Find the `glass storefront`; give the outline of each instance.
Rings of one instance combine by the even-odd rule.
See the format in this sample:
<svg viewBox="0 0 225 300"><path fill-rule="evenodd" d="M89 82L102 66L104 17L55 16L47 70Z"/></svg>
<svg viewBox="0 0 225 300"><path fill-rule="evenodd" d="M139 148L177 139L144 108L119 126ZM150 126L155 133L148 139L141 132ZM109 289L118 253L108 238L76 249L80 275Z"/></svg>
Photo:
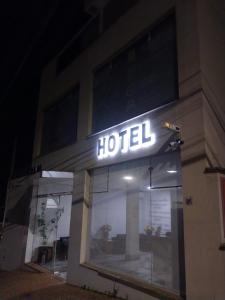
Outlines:
<svg viewBox="0 0 225 300"><path fill-rule="evenodd" d="M182 216L182 197L181 174L180 157L178 152L172 152L166 154L94 169L91 174L91 204L89 224L89 247L87 258L89 263L103 269L127 275L139 280L172 290L179 291L182 284L179 274L182 262L180 260L183 239Z"/></svg>
<svg viewBox="0 0 225 300"><path fill-rule="evenodd" d="M69 238L70 234L70 225L72 201L73 178L65 178L65 174L56 171L58 177L54 178L55 177L40 178L38 182L38 188L37 203L34 220L32 248L32 261L48 269L55 274L65 279L67 274ZM53 172L49 172L51 177Z"/></svg>

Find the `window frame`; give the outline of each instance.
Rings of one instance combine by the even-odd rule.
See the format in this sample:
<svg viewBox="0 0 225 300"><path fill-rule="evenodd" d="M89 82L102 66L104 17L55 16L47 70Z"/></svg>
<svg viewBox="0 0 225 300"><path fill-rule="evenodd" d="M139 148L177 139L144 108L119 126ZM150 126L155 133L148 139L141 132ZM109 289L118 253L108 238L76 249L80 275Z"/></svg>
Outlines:
<svg viewBox="0 0 225 300"><path fill-rule="evenodd" d="M77 84L62 94L63 95L58 96L56 100L51 103L42 110L41 138L40 149L40 154L41 156L48 155L54 152L59 151L76 143L77 141L78 123L79 113L79 109L80 103L79 105L80 99L80 85L78 82ZM75 137L74 141L68 144L63 146L57 147L55 149L47 151L43 150L44 138L45 117L45 114L50 110L56 107L61 103L65 102L66 101L66 97L72 93L76 93L77 91L78 100L77 98L76 105L76 116L74 116L75 124Z"/></svg>
<svg viewBox="0 0 225 300"><path fill-rule="evenodd" d="M175 80L174 84L175 84L174 90L175 90L176 97L172 100L163 105L164 106L169 105L179 99L179 84L178 55L177 32L176 11L174 7L167 11L164 15L159 18L146 28L139 33L133 38L125 45L114 52L114 54L110 56L102 62L93 68L92 73L92 84L94 81L94 74L109 63L109 66L111 62L124 53L130 48L134 45L158 26L171 17L173 19L175 31L175 49L174 53L175 67ZM91 135L95 135L99 133L119 124L110 125L110 127L102 128L98 130L94 129L94 100L93 87L92 89L92 95L91 104L92 108ZM135 118L156 109L158 109L162 106L157 107L149 110L142 113L138 115L133 116L131 119ZM126 119L119 123L127 122L130 119Z"/></svg>
<svg viewBox="0 0 225 300"><path fill-rule="evenodd" d="M156 153L158 154L141 157L134 159L130 159L122 162L118 162L104 165L105 166L99 166L86 170L89 178L88 183L88 202L84 201L84 203L88 211L87 212L85 223L86 231L85 235L82 235L81 239L85 246L85 253L82 260L80 256L80 261L79 265L84 268L94 271L101 277L120 283L149 295L156 297L162 298L166 300L184 300L186 297L186 291L182 291L183 282L180 285L181 288L179 292L174 290L172 291L168 289L164 288L153 283L148 283L137 278L130 276L126 273L120 271L116 272L107 268L103 268L90 262L89 257L90 228L90 216L92 204L91 195L91 177L93 170L94 170L106 167L109 168L112 166L119 165L123 163L127 163L147 158L152 159L160 156L164 153ZM184 269L184 263L179 254L179 263L181 262L179 269L179 271ZM184 252L184 241L182 240L183 245L179 245L179 249ZM185 274L183 274L182 279L185 283ZM176 187L182 187L182 184ZM180 151L175 151L178 152L180 155ZM182 165L181 168L182 171Z"/></svg>

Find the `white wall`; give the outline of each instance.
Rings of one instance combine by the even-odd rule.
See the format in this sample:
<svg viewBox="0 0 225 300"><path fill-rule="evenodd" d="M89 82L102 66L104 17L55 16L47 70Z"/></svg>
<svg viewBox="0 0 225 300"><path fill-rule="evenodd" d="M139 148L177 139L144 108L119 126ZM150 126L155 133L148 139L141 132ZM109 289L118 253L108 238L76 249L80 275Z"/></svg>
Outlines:
<svg viewBox="0 0 225 300"><path fill-rule="evenodd" d="M97 234L99 229L104 225L109 225L113 228L109 233L109 238L115 237L118 234L126 234L126 198L124 192L110 192L110 195L104 194L98 193L100 194L94 194L93 201L91 216L91 229L92 237L95 237Z"/></svg>
<svg viewBox="0 0 225 300"><path fill-rule="evenodd" d="M57 239L60 239L60 237L69 237L70 223L71 215L72 199L72 195L67 195L63 196L64 195L60 196L60 207L64 207L64 211L60 218L58 222L57 237Z"/></svg>

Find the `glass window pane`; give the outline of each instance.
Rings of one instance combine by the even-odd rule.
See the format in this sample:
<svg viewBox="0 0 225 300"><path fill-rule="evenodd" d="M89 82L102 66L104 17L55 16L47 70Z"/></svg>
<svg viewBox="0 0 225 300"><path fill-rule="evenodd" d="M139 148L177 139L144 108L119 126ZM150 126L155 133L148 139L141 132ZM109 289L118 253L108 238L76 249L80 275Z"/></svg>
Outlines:
<svg viewBox="0 0 225 300"><path fill-rule="evenodd" d="M156 157L151 160L151 186L154 188L161 187L180 186L181 184L181 163L179 158L179 154L176 152L172 152L172 153L161 155Z"/></svg>
<svg viewBox="0 0 225 300"><path fill-rule="evenodd" d="M94 193L98 193L107 192L108 188L108 167L104 168L99 168L93 171L92 182L92 192Z"/></svg>
<svg viewBox="0 0 225 300"><path fill-rule="evenodd" d="M92 131L97 132L129 119L166 104L177 99L178 93L177 71L176 50L176 37L175 20L173 15L171 15L127 48L94 71L93 92L93 126ZM111 16L113 11L111 6L116 4L114 0L108 3L111 4L105 8L110 8L109 12ZM117 0L117 6L121 7L121 1Z"/></svg>
<svg viewBox="0 0 225 300"><path fill-rule="evenodd" d="M42 146L41 150L42 154L46 154L57 150L72 144L76 142L77 128L78 100L79 100L79 87L77 87L63 97L57 102L47 109L43 114L43 119L42 142Z"/></svg>
<svg viewBox="0 0 225 300"><path fill-rule="evenodd" d="M177 183L181 183L180 176L180 168L178 173L166 173L169 168L178 168L180 163L179 154L170 153L159 157L148 158L119 164L104 168L97 169L92 172L92 203L90 213L90 247L88 255L90 263L106 269L133 277L137 279L169 289L179 291L180 284L179 279L180 262L179 261L182 238L182 189ZM151 181L155 184L151 186Z"/></svg>

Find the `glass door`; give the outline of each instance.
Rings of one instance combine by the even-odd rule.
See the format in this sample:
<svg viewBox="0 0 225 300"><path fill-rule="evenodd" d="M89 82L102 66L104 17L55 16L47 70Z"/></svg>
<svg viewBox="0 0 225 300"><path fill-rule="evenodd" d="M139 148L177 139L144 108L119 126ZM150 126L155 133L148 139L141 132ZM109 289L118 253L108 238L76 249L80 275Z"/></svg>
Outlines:
<svg viewBox="0 0 225 300"><path fill-rule="evenodd" d="M36 215L35 226L35 232L33 246L33 261L41 265L46 267L53 272L54 268L55 246L57 238L57 225L59 217L60 217L61 211L59 207L59 196L52 197L54 196L46 196L38 199Z"/></svg>
<svg viewBox="0 0 225 300"><path fill-rule="evenodd" d="M36 214L35 227L35 232L33 244L33 261L45 267L55 274L64 277L66 276L67 262L68 251L69 235L69 230L71 209L72 195L59 195L54 196L50 195L45 196L38 199Z"/></svg>
<svg viewBox="0 0 225 300"><path fill-rule="evenodd" d="M56 221L57 221L56 226L56 239L54 245L54 255L53 260L54 270L54 274L64 278L65 279L66 278L68 261L68 255L69 239L70 223L71 213L72 199L72 195L60 195L59 198L59 202Z"/></svg>

